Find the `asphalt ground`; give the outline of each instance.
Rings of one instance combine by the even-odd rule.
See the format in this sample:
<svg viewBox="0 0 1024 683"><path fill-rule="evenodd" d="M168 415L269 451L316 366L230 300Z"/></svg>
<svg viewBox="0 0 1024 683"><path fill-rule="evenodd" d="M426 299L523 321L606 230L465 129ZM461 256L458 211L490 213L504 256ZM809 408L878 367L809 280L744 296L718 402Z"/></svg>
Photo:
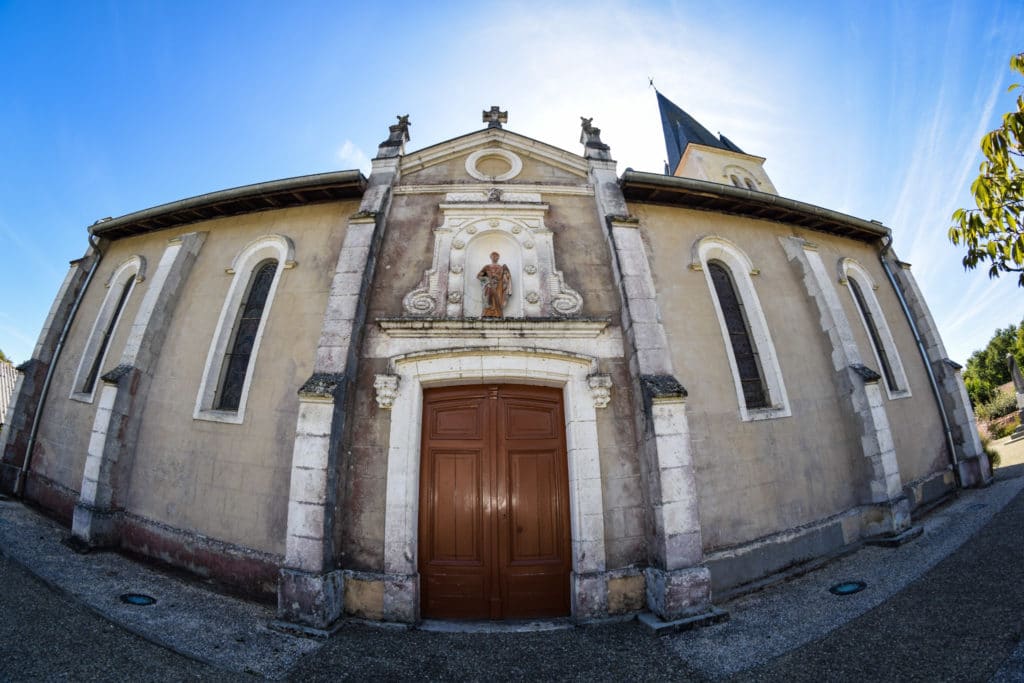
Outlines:
<svg viewBox="0 0 1024 683"><path fill-rule="evenodd" d="M78 555L60 543L68 530L17 503L0 503L0 680L241 680L253 677L298 680L510 680L683 681L687 680L822 681L1024 681L1024 467L1024 442L1004 450L1004 465L992 487L965 492L919 521L925 531L919 539L895 549L867 547L807 574L720 605L732 614L729 623L657 638L636 621L527 633L446 633L385 629L349 622L328 642L295 637L270 630L273 608L231 598L113 553ZM831 582L855 578L866 580L869 588L853 596L835 597L826 591ZM159 599L153 607L129 607L116 598L125 591L148 592Z"/></svg>
<svg viewBox="0 0 1024 683"><path fill-rule="evenodd" d="M807 646L787 653L741 678L750 681L988 681L1006 665L1000 674L1010 680L1024 680L1024 669L1006 659L1020 647L1024 630L1024 494L1018 494L1007 506L961 548L886 602ZM1024 470L1013 476L1024 476Z"/></svg>
<svg viewBox="0 0 1024 683"><path fill-rule="evenodd" d="M135 635L97 615L77 601L55 591L6 558L0 558L0 676L4 681L43 680L123 681L128 680L255 680L250 677L224 671L183 656Z"/></svg>

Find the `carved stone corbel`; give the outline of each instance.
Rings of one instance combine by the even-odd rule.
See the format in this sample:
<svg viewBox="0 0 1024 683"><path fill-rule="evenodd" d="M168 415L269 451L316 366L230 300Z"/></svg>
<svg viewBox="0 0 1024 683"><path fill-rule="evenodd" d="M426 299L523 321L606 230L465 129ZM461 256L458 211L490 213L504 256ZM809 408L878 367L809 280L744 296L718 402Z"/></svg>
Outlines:
<svg viewBox="0 0 1024 683"><path fill-rule="evenodd" d="M391 409L398 392L399 379L399 375L376 374L374 382L375 396L379 408L384 409Z"/></svg>
<svg viewBox="0 0 1024 683"><path fill-rule="evenodd" d="M587 377L595 408L606 408L610 401L610 393L612 382L610 375L606 374L594 374Z"/></svg>

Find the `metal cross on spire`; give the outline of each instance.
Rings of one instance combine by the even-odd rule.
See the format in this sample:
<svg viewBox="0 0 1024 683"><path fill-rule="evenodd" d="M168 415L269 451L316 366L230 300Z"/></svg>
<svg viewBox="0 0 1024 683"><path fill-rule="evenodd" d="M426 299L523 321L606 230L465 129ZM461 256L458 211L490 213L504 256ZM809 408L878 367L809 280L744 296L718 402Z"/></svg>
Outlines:
<svg viewBox="0 0 1024 683"><path fill-rule="evenodd" d="M493 106L488 110L484 110L482 113L482 121L488 124L487 128L502 128L502 123L507 123L508 119L508 115L507 111L501 111L499 106Z"/></svg>

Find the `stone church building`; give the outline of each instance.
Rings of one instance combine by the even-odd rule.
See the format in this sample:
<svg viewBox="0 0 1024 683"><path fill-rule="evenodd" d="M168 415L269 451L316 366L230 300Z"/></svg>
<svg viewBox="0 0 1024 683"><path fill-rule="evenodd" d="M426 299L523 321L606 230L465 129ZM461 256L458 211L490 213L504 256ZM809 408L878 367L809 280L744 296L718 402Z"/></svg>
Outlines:
<svg viewBox="0 0 1024 683"><path fill-rule="evenodd" d="M658 93L669 159L666 173L621 172L591 119L582 119L580 148L569 152L511 131L497 106L484 113L485 128L408 153L409 117L392 124L367 177L357 170L318 174L217 191L92 224L86 254L72 263L29 361L23 364L3 433L0 488L63 519L81 547L114 547L156 559L258 597L276 597L280 623L326 632L345 615L406 624L429 618L489 620L562 617L585 621L644 611L668 621L707 615L714 603L803 562L869 541L899 542L914 535L917 515L958 488L983 485L992 478L956 364L949 359L909 267L893 254L889 227L780 196L758 158L708 130Z"/></svg>

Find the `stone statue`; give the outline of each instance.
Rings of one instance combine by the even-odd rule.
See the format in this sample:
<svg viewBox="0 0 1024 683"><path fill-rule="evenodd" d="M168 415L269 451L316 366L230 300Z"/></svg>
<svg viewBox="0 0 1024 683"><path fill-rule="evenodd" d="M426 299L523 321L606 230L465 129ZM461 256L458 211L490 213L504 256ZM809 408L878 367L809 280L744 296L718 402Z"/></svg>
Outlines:
<svg viewBox="0 0 1024 683"><path fill-rule="evenodd" d="M503 309L512 291L511 273L507 265L498 263L500 255L497 251L490 254L491 263L482 267L476 278L481 281L483 289L483 304L482 317L503 317Z"/></svg>

